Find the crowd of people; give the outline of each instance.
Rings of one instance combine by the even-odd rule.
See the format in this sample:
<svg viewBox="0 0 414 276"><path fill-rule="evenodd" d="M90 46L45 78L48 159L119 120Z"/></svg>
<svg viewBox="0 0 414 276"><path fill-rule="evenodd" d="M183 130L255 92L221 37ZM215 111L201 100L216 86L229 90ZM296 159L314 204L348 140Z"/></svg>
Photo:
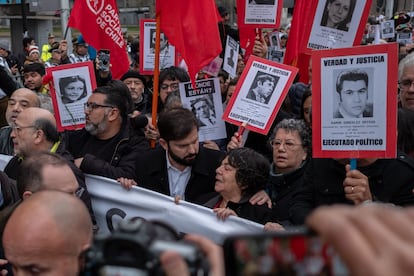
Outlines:
<svg viewBox="0 0 414 276"><path fill-rule="evenodd" d="M412 260L406 253L412 246L412 208L406 208L414 203L414 53L401 52L395 93L398 93L398 153L394 159L357 159L357 169L351 169L349 159L325 158L312 158L312 105L311 64L308 83L293 84L267 135L246 131L242 136L237 127L226 122L227 139L199 143L199 127L214 125L217 120L208 97L192 102L192 111L182 106L178 92L180 83L189 81L190 77L184 69L173 66L160 71L156 125L150 119L153 96L150 76L143 76L137 71L139 60L136 51L131 56L131 68L118 80L112 79L111 72L100 70L98 61L88 53L88 45L81 36L75 39L74 53L67 53L67 41L56 41L53 34L49 34L47 44L40 48L30 36L23 39L24 53L16 56L0 43L0 132L0 154L13 155L0 176L7 180L1 181L0 220L4 265L9 261L15 274L75 275L82 270L82 256L91 245L94 232L99 232L84 174L92 174L117 180L128 191L134 186L146 188L175 198L178 205L182 199L209 208L222 220L235 216L261 223L264 231L288 231L296 225L308 225L333 243L354 275L365 275L377 272L403 275L411 272ZM90 60L94 62L98 86L84 103L85 125L82 129L59 132L48 85L43 82L47 67ZM372 111L367 103L369 82L365 71L341 72L336 81L336 89L340 102L333 116L337 118L372 117ZM87 96L85 80L82 76L64 77L59 82L63 104L69 104ZM211 264L212 275L224 275L223 258L220 248L204 238L191 235L187 238L204 249ZM224 70L218 76L223 107L227 106L244 68L244 56L240 51L235 78L231 78ZM266 104L275 87L275 80L266 75L258 75L246 98ZM326 17L321 24L329 27L348 28L332 21L334 9L340 10L344 21L355 1L328 0ZM183 275L188 272L182 256L166 251L161 257L161 263L168 275ZM393 262L374 262L385 241L387 234L394 242L384 249L406 258ZM270 33L265 33L254 42L252 54L264 58L268 57ZM220 7L219 12L223 19L218 26L221 34L230 33L237 39L237 33L226 24L227 11ZM344 233L352 242L346 243L337 233ZM346 93L348 86L359 87L352 94ZM335 204L349 205L345 207L320 208ZM288 29L279 31L288 39ZM212 77L202 73L199 78ZM370 219L377 227L368 225Z"/></svg>

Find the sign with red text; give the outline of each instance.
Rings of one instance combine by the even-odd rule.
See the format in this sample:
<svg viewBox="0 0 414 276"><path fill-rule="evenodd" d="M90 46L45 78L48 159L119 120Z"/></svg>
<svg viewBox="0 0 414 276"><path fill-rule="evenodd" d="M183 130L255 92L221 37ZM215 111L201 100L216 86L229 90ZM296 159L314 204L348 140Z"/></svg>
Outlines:
<svg viewBox="0 0 414 276"><path fill-rule="evenodd" d="M396 121L397 95L396 91L397 77L397 64L398 60L396 43L330 50L314 51L312 57L313 74L312 91L312 123L313 157L350 158L396 158Z"/></svg>
<svg viewBox="0 0 414 276"><path fill-rule="evenodd" d="M269 131L273 121L279 110L297 73L298 69L293 67L263 59L252 55L249 59L226 108L223 115L223 119L235 125L246 125L247 129L266 135Z"/></svg>
<svg viewBox="0 0 414 276"><path fill-rule="evenodd" d="M50 85L50 93L52 100L58 131L79 129L83 127L85 123L84 105L87 101L92 92L96 87L96 80L93 68L93 63L91 61L82 63L68 64L46 68L47 74L53 76Z"/></svg>
<svg viewBox="0 0 414 276"><path fill-rule="evenodd" d="M303 31L305 35L302 52L310 54L312 50L349 47L353 45L360 45L371 5L372 0L324 0L320 1L313 1L310 12L313 14L313 24L308 24Z"/></svg>

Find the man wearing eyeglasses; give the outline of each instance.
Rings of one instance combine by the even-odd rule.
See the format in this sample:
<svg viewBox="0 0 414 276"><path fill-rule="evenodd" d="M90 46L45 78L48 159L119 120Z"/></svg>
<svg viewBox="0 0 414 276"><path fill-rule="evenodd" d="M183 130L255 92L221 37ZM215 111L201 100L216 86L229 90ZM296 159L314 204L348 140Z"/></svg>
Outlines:
<svg viewBox="0 0 414 276"><path fill-rule="evenodd" d="M15 156L7 163L4 171L10 178L15 180L22 174L28 171L22 171L21 164L23 159L31 155L42 152L51 152L64 157L76 177L78 185L81 189L78 195L86 204L93 215L89 194L86 187L83 173L74 165L72 156L65 149L61 143L60 137L56 127L56 121L53 115L47 110L36 107L31 107L23 110L18 114L14 122L11 123L12 130L10 136L13 142Z"/></svg>
<svg viewBox="0 0 414 276"><path fill-rule="evenodd" d="M36 93L26 88L20 88L15 90L8 100L8 104L5 115L7 123L9 124L9 127L4 127L0 129L0 154L13 155L13 143L10 134L12 129L10 126L16 119L18 115L23 110L30 107L40 107L40 101Z"/></svg>
<svg viewBox="0 0 414 276"><path fill-rule="evenodd" d="M141 126L131 127L128 114L132 106L132 100L127 86L121 81L117 80L113 80L105 86L98 87L94 91L85 104L85 115L86 123L83 129L75 131L67 132L65 138L68 151L74 156L76 165L85 173L93 174L115 179L122 177L133 178L135 169L135 161L137 156L148 150L149 146L148 142L145 138L141 128L145 126Z"/></svg>
<svg viewBox="0 0 414 276"><path fill-rule="evenodd" d="M336 90L339 95L339 102L337 110L335 110L333 118L352 118L373 117L373 111L372 104L368 102L368 75L365 71L359 70L352 70L350 71L345 71L341 72L337 78L336 86Z"/></svg>
<svg viewBox="0 0 414 276"><path fill-rule="evenodd" d="M401 107L414 110L414 85L413 87L414 79L414 53L410 53L404 58L400 61L399 66L398 72L399 88L399 104Z"/></svg>

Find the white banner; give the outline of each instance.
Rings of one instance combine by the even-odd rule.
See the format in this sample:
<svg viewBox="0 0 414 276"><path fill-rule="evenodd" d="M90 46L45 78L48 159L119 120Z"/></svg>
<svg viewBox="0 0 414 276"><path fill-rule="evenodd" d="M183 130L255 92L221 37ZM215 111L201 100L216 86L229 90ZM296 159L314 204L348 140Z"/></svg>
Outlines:
<svg viewBox="0 0 414 276"><path fill-rule="evenodd" d="M114 180L94 175L86 175L86 183L92 199L92 203L99 229L99 234L105 233L109 233L111 229L116 228L119 222L123 219L127 219L135 217L140 217L150 220L154 220L161 221L171 226L176 230L183 233L195 233L205 236L219 244L223 242L226 236L237 233L259 233L263 232L263 225L237 217L231 216L224 221L217 219L216 215L211 209L184 201L180 201L178 205L174 203L174 198L149 190L138 187L134 187L128 191L122 187L119 183Z"/></svg>

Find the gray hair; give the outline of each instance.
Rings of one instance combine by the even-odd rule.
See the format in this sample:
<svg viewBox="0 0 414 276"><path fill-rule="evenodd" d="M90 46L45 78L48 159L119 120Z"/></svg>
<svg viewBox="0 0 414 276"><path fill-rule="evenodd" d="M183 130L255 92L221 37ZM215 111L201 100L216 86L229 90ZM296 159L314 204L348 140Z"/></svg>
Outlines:
<svg viewBox="0 0 414 276"><path fill-rule="evenodd" d="M302 146L310 156L311 152L311 135L310 130L307 126L304 120L300 119L284 119L278 123L275 127L270 137L270 141L271 141L275 138L276 134L279 129L283 129L289 132L297 131L298 134L301 140Z"/></svg>
<svg viewBox="0 0 414 276"><path fill-rule="evenodd" d="M398 80L401 80L401 78L403 74L404 69L409 66L414 66L414 53L410 53L402 59L401 60L399 63L398 70Z"/></svg>

